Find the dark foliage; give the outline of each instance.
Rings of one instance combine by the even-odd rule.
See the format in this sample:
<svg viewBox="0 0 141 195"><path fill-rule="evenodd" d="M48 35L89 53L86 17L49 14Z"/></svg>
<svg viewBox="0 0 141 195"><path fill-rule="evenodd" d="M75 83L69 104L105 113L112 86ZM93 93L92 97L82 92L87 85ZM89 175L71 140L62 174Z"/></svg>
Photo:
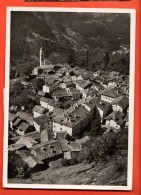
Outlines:
<svg viewBox="0 0 141 195"><path fill-rule="evenodd" d="M25 178L29 177L29 168L27 164L23 161L21 157L13 152L9 152L8 155L8 178L18 177L19 178Z"/></svg>
<svg viewBox="0 0 141 195"><path fill-rule="evenodd" d="M33 80L32 85L33 83L33 89L36 91L34 92L38 92L40 89L41 91L44 84L44 80L40 78L37 78Z"/></svg>
<svg viewBox="0 0 141 195"><path fill-rule="evenodd" d="M122 155L122 151L127 149L128 145L127 140L128 142L128 138L127 133L118 133L110 132L102 136L89 137L91 138L86 142L86 143L82 145L82 149L79 155L78 160L79 162L90 163L94 162L97 163L102 163L108 161L113 156L119 154L117 155ZM128 155L125 152L124 156Z"/></svg>
<svg viewBox="0 0 141 195"><path fill-rule="evenodd" d="M75 65L95 70L96 69L116 70L128 74L129 64L129 56L122 54L112 55L112 52L119 50L121 45L128 47L130 44L130 19L129 14L108 14L74 13L47 13L25 12L12 12L11 29L11 56L10 54L11 61L11 67L16 67L15 71L11 70L11 78L13 78L15 74L14 72L17 71L19 75L27 74L31 73L31 68L39 64L39 50L42 45L45 51L45 57L53 63L61 63L66 62L70 63L73 68ZM104 57L104 52L106 54Z"/></svg>

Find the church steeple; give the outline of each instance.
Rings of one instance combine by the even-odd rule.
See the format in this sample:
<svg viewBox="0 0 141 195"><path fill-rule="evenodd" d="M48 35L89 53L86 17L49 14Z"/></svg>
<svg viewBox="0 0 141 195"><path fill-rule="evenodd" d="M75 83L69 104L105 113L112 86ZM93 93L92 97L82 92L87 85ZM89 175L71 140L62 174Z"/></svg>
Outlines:
<svg viewBox="0 0 141 195"><path fill-rule="evenodd" d="M39 55L40 63L40 67L42 67L42 65L45 65L44 52L44 50L42 46L40 49Z"/></svg>

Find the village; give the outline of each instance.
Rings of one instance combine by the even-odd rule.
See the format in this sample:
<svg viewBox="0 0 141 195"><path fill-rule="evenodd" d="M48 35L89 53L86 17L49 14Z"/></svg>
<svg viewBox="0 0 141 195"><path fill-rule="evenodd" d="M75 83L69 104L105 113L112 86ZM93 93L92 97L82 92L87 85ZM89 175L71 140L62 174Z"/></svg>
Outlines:
<svg viewBox="0 0 141 195"><path fill-rule="evenodd" d="M31 172L39 171L51 167L61 166L62 159L69 160L78 155L81 150L81 146L88 138L90 133L93 134L107 134L111 131L115 133L128 129L129 121L128 122L129 106L129 76L115 71L110 71L110 72L101 70L95 71L91 71L84 68L77 67L71 68L69 64L46 64L46 60L44 56L44 50L41 46L39 53L39 65L33 69L31 76L37 79L39 78L43 80L42 90L34 92L39 98L39 104L35 105L31 113L27 112L23 106L18 111L12 112L10 107L9 110L9 140L8 151L17 154L30 168ZM30 81L21 81L21 84L26 88L29 82Z"/></svg>

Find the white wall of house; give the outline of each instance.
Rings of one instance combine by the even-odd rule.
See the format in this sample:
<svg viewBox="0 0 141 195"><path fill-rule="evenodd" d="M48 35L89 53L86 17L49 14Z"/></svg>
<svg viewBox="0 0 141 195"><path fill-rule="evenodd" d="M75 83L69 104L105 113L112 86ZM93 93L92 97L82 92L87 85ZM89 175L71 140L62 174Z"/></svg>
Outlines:
<svg viewBox="0 0 141 195"><path fill-rule="evenodd" d="M33 115L35 118L43 115L39 113L34 111L33 114Z"/></svg>
<svg viewBox="0 0 141 195"><path fill-rule="evenodd" d="M85 99L87 96L87 94L83 91L82 90L82 95Z"/></svg>
<svg viewBox="0 0 141 195"><path fill-rule="evenodd" d="M25 132L20 130L19 127L16 132L20 135L25 135Z"/></svg>
<svg viewBox="0 0 141 195"><path fill-rule="evenodd" d="M34 126L37 132L40 132L41 130L41 126L39 125L34 121Z"/></svg>
<svg viewBox="0 0 141 195"><path fill-rule="evenodd" d="M91 112L92 109L88 106L85 104L83 104L84 108L88 111Z"/></svg>
<svg viewBox="0 0 141 195"><path fill-rule="evenodd" d="M110 97L103 95L101 95L101 100L106 102L111 103L115 98Z"/></svg>
<svg viewBox="0 0 141 195"><path fill-rule="evenodd" d="M108 87L117 87L117 83L112 81L108 83Z"/></svg>
<svg viewBox="0 0 141 195"><path fill-rule="evenodd" d="M123 112L123 109L118 105L114 104L113 106L112 104L113 111L118 111Z"/></svg>
<svg viewBox="0 0 141 195"><path fill-rule="evenodd" d="M65 89L67 87L66 83L61 83L60 86L61 88Z"/></svg>
<svg viewBox="0 0 141 195"><path fill-rule="evenodd" d="M34 75L38 75L38 69L36 68L34 68Z"/></svg>
<svg viewBox="0 0 141 195"><path fill-rule="evenodd" d="M102 110L98 107L97 108L101 117L101 123L103 121L104 111Z"/></svg>
<svg viewBox="0 0 141 195"><path fill-rule="evenodd" d="M48 103L41 101L40 102L41 106L48 109L50 113L52 110L53 112L54 107L50 105L48 105Z"/></svg>
<svg viewBox="0 0 141 195"><path fill-rule="evenodd" d="M44 85L43 88L43 92L48 93L50 93L50 87L46 85Z"/></svg>
<svg viewBox="0 0 141 195"><path fill-rule="evenodd" d="M84 90L83 88L76 84L76 89L81 91Z"/></svg>
<svg viewBox="0 0 141 195"><path fill-rule="evenodd" d="M77 80L84 80L82 76L80 74L77 78Z"/></svg>
<svg viewBox="0 0 141 195"><path fill-rule="evenodd" d="M106 125L110 127L112 127L116 129L120 129L120 125L119 125L113 120L106 120Z"/></svg>
<svg viewBox="0 0 141 195"><path fill-rule="evenodd" d="M60 123L53 122L53 131L54 133L62 131L66 131L69 135L72 135L72 128L70 127L68 127L64 125L58 124Z"/></svg>
<svg viewBox="0 0 141 195"><path fill-rule="evenodd" d="M71 76L71 79L74 80L72 81L77 80L76 76Z"/></svg>

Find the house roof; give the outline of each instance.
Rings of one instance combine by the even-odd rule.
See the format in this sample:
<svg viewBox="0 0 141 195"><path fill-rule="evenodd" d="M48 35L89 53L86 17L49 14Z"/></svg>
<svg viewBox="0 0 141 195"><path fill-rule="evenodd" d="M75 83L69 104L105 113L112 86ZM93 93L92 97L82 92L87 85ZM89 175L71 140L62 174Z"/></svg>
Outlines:
<svg viewBox="0 0 141 195"><path fill-rule="evenodd" d="M109 88L109 89L102 91L101 94L102 95L114 98L117 98L119 95L116 89L114 88Z"/></svg>
<svg viewBox="0 0 141 195"><path fill-rule="evenodd" d="M21 136L21 138L15 143L17 144L21 144L26 145L27 148L30 148L33 144L37 144L38 142L33 139L34 138Z"/></svg>
<svg viewBox="0 0 141 195"><path fill-rule="evenodd" d="M55 117L59 115L64 112L64 110L60 108L55 107L53 111L52 116Z"/></svg>
<svg viewBox="0 0 141 195"><path fill-rule="evenodd" d="M52 64L48 65L42 65L41 68L44 69L54 69L54 65Z"/></svg>
<svg viewBox="0 0 141 195"><path fill-rule="evenodd" d="M16 155L17 153L22 159L24 161L31 155L30 151L26 150L19 150L21 151L16 151Z"/></svg>
<svg viewBox="0 0 141 195"><path fill-rule="evenodd" d="M119 105L123 110L128 107L129 103L129 98L125 96L121 96L117 97L114 101L112 101L111 105Z"/></svg>
<svg viewBox="0 0 141 195"><path fill-rule="evenodd" d="M30 124L32 127L34 122L33 120L33 116L31 114L21 111L19 113L18 111L16 115L23 120L24 120Z"/></svg>
<svg viewBox="0 0 141 195"><path fill-rule="evenodd" d="M35 140L39 139L40 137L40 132L39 132L33 131L35 132L31 132L24 135L24 137L29 137Z"/></svg>
<svg viewBox="0 0 141 195"><path fill-rule="evenodd" d="M21 151L16 151L16 155L17 153L22 159L24 161L28 164L30 168L32 168L37 164L44 164L41 160L31 154L31 152L26 150L19 150Z"/></svg>
<svg viewBox="0 0 141 195"><path fill-rule="evenodd" d="M40 132L35 131L33 132L27 133L24 135L22 137L29 137L35 140L40 139ZM16 141L20 139L21 138L21 136L17 136L10 139L14 141L15 140Z"/></svg>
<svg viewBox="0 0 141 195"><path fill-rule="evenodd" d="M55 105L55 100L54 99L50 99L45 97L41 97L40 100L40 101L46 103L51 106L54 107Z"/></svg>
<svg viewBox="0 0 141 195"><path fill-rule="evenodd" d="M9 113L9 121L14 122L12 121L16 120L17 116L14 114L13 113Z"/></svg>
<svg viewBox="0 0 141 195"><path fill-rule="evenodd" d="M115 121L118 125L122 125L124 122L125 121L121 118L122 119L116 119Z"/></svg>
<svg viewBox="0 0 141 195"><path fill-rule="evenodd" d="M18 118L17 118L14 123L14 126L18 126L22 121L22 119Z"/></svg>
<svg viewBox="0 0 141 195"><path fill-rule="evenodd" d="M105 111L109 109L110 104L106 102L101 101L98 97L91 99L90 101L85 103L88 107L92 108L96 107L95 106L103 111Z"/></svg>
<svg viewBox="0 0 141 195"><path fill-rule="evenodd" d="M47 113L47 109L42 107L38 105L37 105L33 108L33 112L36 112L40 114L45 114L46 111Z"/></svg>
<svg viewBox="0 0 141 195"><path fill-rule="evenodd" d="M20 144L12 144L8 146L8 150L13 151L19 150L26 147L24 146L26 145Z"/></svg>
<svg viewBox="0 0 141 195"><path fill-rule="evenodd" d="M74 83L80 87L84 89L85 89L89 86L92 85L91 81L85 80L75 80Z"/></svg>
<svg viewBox="0 0 141 195"><path fill-rule="evenodd" d="M59 142L62 150L63 152L70 151L69 142L70 141L64 140L60 140Z"/></svg>
<svg viewBox="0 0 141 195"><path fill-rule="evenodd" d="M38 90L38 95L41 96L45 96L46 92L43 92L41 89L39 92Z"/></svg>
<svg viewBox="0 0 141 195"><path fill-rule="evenodd" d="M77 142L68 142L70 143L71 151L80 151L81 149L80 144Z"/></svg>
<svg viewBox="0 0 141 195"><path fill-rule="evenodd" d="M61 88L61 89L56 90L53 92L54 93L52 94L58 98L65 97L72 96L72 94L67 92L66 90Z"/></svg>
<svg viewBox="0 0 141 195"><path fill-rule="evenodd" d="M30 126L29 123L23 122L19 125L19 127L18 128L23 131L26 131L29 127Z"/></svg>
<svg viewBox="0 0 141 195"><path fill-rule="evenodd" d="M62 154L62 149L58 141L54 140L49 140L49 141L38 144L32 147L31 149L36 152L36 156L41 160L43 160L54 157L54 156Z"/></svg>
<svg viewBox="0 0 141 195"><path fill-rule="evenodd" d="M81 106L79 106L75 109L72 108L72 112L69 113L69 110L64 112L63 115L57 117L52 120L55 122L61 124L68 127L72 128L78 124L86 118L88 117L89 113L84 107L80 105Z"/></svg>
<svg viewBox="0 0 141 195"><path fill-rule="evenodd" d="M81 94L81 91L76 89L72 87L71 89L70 87L70 91L73 95L77 94Z"/></svg>
<svg viewBox="0 0 141 195"><path fill-rule="evenodd" d="M104 112L108 110L110 106L110 103L99 101L98 105L96 106Z"/></svg>
<svg viewBox="0 0 141 195"><path fill-rule="evenodd" d="M70 75L65 75L63 78L64 83L65 82L69 82L73 80L72 79Z"/></svg>
<svg viewBox="0 0 141 195"><path fill-rule="evenodd" d="M88 95L92 95L92 96L98 93L96 89L92 88L88 88L88 89L83 90L83 94L84 93Z"/></svg>
<svg viewBox="0 0 141 195"><path fill-rule="evenodd" d="M43 69L39 66L38 66L33 69Z"/></svg>
<svg viewBox="0 0 141 195"><path fill-rule="evenodd" d="M100 98L94 98L92 99L88 102L84 103L91 108L93 108L98 105L100 100L98 99Z"/></svg>
<svg viewBox="0 0 141 195"><path fill-rule="evenodd" d="M56 139L59 140L65 140L66 139L67 131L57 131L56 134Z"/></svg>
<svg viewBox="0 0 141 195"><path fill-rule="evenodd" d="M48 114L44 114L44 115L34 118L35 123L38 123L36 124L41 125L43 123L47 122L51 120Z"/></svg>
<svg viewBox="0 0 141 195"><path fill-rule="evenodd" d="M126 115L119 111L114 111L107 116L104 118L107 120L116 119L114 120L118 119L121 119Z"/></svg>

